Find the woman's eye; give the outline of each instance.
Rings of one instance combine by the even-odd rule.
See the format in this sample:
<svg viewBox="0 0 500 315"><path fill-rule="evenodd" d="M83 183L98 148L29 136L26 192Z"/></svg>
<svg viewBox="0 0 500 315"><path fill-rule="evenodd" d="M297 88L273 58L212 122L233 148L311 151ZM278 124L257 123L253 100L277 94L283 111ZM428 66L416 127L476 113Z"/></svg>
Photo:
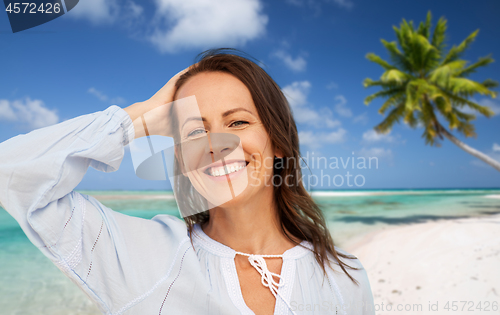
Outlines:
<svg viewBox="0 0 500 315"><path fill-rule="evenodd" d="M231 126L238 127L245 124L248 124L248 122L244 121L235 121L237 122L233 122L231 125Z"/></svg>
<svg viewBox="0 0 500 315"><path fill-rule="evenodd" d="M194 136L204 133L205 133L207 132L203 129L197 129L193 131L188 134L188 137Z"/></svg>

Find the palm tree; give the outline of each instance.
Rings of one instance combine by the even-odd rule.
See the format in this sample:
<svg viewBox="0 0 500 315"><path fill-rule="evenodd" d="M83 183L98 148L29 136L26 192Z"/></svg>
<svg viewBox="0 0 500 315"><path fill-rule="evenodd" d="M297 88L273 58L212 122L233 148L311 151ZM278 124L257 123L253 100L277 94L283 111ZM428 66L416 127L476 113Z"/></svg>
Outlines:
<svg viewBox="0 0 500 315"><path fill-rule="evenodd" d="M500 163L487 155L470 147L458 139L450 131L455 130L467 137L476 137L474 125L469 123L476 118L475 111L489 118L495 114L489 107L480 105L470 100L474 95L481 94L495 98L497 93L490 90L498 86L498 82L488 79L482 82L477 82L467 78L470 74L475 72L477 68L485 66L494 61L490 56L482 57L475 63L468 65L467 61L460 58L476 37L479 30L474 31L459 46L454 46L445 54L445 34L447 27L447 19L440 18L431 37L431 14L429 10L425 24L421 22L417 30L413 27L413 21L407 22L404 18L399 28L393 27L398 41L388 42L382 39L382 43L389 52L391 64L372 52L366 55L367 59L383 67L385 71L379 80L364 79L363 87L380 86L382 90L369 96L364 100L367 106L375 97L387 99L378 111L381 115L391 109L383 121L374 128L379 133L388 133L394 124L402 119L412 128L423 127L424 131L422 136L427 144L439 146L443 136L464 150L500 171ZM437 117L447 122L450 132L441 123Z"/></svg>

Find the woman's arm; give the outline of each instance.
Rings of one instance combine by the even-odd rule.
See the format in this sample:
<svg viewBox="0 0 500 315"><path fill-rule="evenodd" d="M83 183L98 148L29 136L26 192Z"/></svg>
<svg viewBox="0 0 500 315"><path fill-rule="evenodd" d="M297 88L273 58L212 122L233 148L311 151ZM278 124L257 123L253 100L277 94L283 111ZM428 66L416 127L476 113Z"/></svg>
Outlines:
<svg viewBox="0 0 500 315"><path fill-rule="evenodd" d="M175 85L180 76L187 71L191 67L188 67L175 75L157 92L149 99L147 101L135 103L132 105L124 109L130 117L133 122L135 133L135 138L138 138L146 136L144 125L145 121L140 118L147 113L156 113L153 115L148 115L147 123L148 135L172 136L172 131L168 128L164 128L170 126L170 106L174 99L175 91L176 93Z"/></svg>
<svg viewBox="0 0 500 315"><path fill-rule="evenodd" d="M78 117L56 125L34 131L28 134L15 137L0 144L0 201L5 209L15 218L32 243L88 295L98 306L103 313L110 314L132 307L150 295L160 282L168 278L179 252L189 245L185 224L179 219L169 216L159 216L153 220L148 220L127 216L109 209L93 198L72 191L80 182L89 166L105 172L117 170L124 155L124 147L134 135L131 118L125 111L115 105L105 111Z"/></svg>
<svg viewBox="0 0 500 315"><path fill-rule="evenodd" d="M14 137L0 144L0 201L5 209L17 220L28 237L37 246L42 248L49 239L42 239L40 233L54 241L54 234L58 232L44 225L54 224L56 220L63 220L62 213L42 222L34 220L47 211L38 210L46 207L51 203L71 193L81 180L89 166L105 172L109 172L118 169L124 153L124 147L128 142L128 138L133 136L132 122L123 110L116 106L112 106L105 111L78 117L56 125L36 130L28 134ZM51 251L44 254L55 255Z"/></svg>
<svg viewBox="0 0 500 315"><path fill-rule="evenodd" d="M114 105L104 111L75 118L56 125L36 130L28 134L15 137L0 144L0 203L17 221L29 239L96 303L102 312L108 314L121 312L132 307L146 298L164 281L168 278L179 252L189 246L185 224L177 218L165 215L149 220L127 216L111 210L92 197L73 192L90 166L105 173L118 170L124 154L124 147L135 137L145 136L134 131L134 122L140 121L139 117L153 109L172 102L176 80L186 69L175 76L149 100L135 104L124 110ZM159 117L159 131L164 131L167 123ZM150 129L154 131L154 124L149 124Z"/></svg>

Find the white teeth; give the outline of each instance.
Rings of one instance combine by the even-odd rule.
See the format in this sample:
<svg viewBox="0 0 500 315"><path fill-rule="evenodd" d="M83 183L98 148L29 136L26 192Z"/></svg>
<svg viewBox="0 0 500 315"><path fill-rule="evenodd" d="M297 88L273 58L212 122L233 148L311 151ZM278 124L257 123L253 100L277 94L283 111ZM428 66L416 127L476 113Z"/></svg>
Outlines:
<svg viewBox="0 0 500 315"><path fill-rule="evenodd" d="M207 174L208 173L212 176L217 177L224 176L231 173L236 172L246 167L246 162L235 162L230 164L226 164L226 168L222 167L212 167L207 170Z"/></svg>

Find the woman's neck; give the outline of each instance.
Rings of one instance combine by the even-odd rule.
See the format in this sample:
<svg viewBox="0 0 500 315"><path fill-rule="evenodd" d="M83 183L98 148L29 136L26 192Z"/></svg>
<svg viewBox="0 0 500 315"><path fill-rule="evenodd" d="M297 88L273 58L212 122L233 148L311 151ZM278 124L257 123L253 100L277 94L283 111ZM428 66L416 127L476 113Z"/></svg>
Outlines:
<svg viewBox="0 0 500 315"><path fill-rule="evenodd" d="M202 228L206 235L215 240L237 251L252 254L281 254L285 251L295 246L282 232L278 222L277 209L274 202L273 189L268 189L259 194L259 196L245 202L239 202L238 206L229 208L216 207L210 210L210 219Z"/></svg>

